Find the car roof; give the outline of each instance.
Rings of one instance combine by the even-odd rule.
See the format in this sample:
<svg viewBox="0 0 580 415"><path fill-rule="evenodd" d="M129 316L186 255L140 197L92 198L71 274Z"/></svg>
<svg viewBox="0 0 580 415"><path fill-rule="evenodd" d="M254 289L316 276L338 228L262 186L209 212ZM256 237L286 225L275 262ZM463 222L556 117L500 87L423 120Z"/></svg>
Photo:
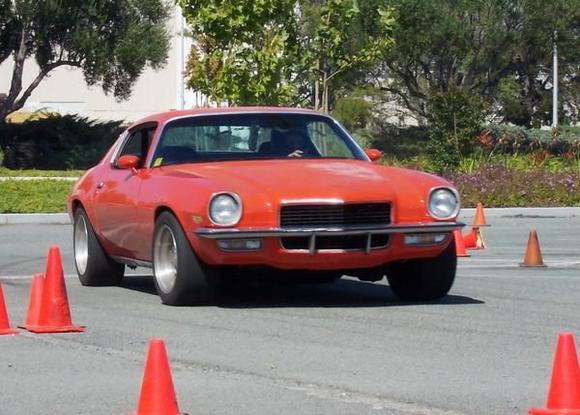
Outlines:
<svg viewBox="0 0 580 415"><path fill-rule="evenodd" d="M200 115L209 115L233 113L300 113L317 114L326 115L311 109L287 107L270 107L248 106L245 107L208 108L201 108L182 110L174 110L153 114L137 121L132 125L135 125L150 122L164 123L173 118Z"/></svg>

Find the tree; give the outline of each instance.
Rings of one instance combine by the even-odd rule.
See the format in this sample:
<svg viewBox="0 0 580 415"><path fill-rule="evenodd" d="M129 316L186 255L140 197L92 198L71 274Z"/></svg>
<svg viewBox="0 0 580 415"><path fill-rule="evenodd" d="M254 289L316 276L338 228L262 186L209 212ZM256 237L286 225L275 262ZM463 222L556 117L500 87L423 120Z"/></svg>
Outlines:
<svg viewBox="0 0 580 415"><path fill-rule="evenodd" d="M218 102L226 100L232 104L310 105L328 112L332 86L337 84L344 76L363 65L379 60L392 42L390 31L393 23L389 9L376 7L370 15L384 29L379 37L353 35L364 33L356 30L362 19L359 8L354 0L303 1L289 0L179 0L186 18L192 29L194 44L188 63L189 86L206 94Z"/></svg>
<svg viewBox="0 0 580 415"><path fill-rule="evenodd" d="M11 57L14 61L10 87L0 105L0 121L10 113L22 108L36 87L56 68L64 66L81 68L88 85L101 84L104 92L111 92L119 99L129 98L132 86L145 67L159 68L165 64L169 45L169 37L164 25L168 15L168 9L163 0L97 0L89 1L63 0L0 0L0 63ZM39 69L30 85L23 85L23 74L28 58L34 58Z"/></svg>
<svg viewBox="0 0 580 415"><path fill-rule="evenodd" d="M301 74L297 69L303 62L296 21L294 14L295 0L243 0L239 1L221 0L179 0L183 13L191 29L194 42L187 64L188 85L193 89L202 92L218 102L227 101L233 104L263 104L276 105L292 103L297 97Z"/></svg>
<svg viewBox="0 0 580 415"><path fill-rule="evenodd" d="M519 95L516 99L520 101L531 119L538 109L541 89L549 84L554 30L558 32L562 71L569 74L574 73L573 66L578 64L580 0L555 0L547 3L542 0L437 0L427 2L422 0L388 0L389 4L394 8L397 25L394 33L395 45L386 56L382 71L377 73L377 78L382 84L383 89L396 95L407 108L420 117L431 119L428 102L430 96L447 92L451 86L466 89L465 94L486 98L489 110L494 102L501 109L505 102L497 101L498 88L504 78L510 77L517 82ZM501 89L514 91L513 87L504 83ZM383 82L385 72L391 77L390 83Z"/></svg>
<svg viewBox="0 0 580 415"><path fill-rule="evenodd" d="M302 10L304 43L307 47L314 79L314 108L328 112L331 98L331 86L335 87L345 81L345 75L352 71L379 61L393 44L392 33L394 22L391 10L383 6L377 6L370 9L368 14L363 16L356 0L319 0L304 3ZM378 30L373 33L364 29L364 25L369 19Z"/></svg>

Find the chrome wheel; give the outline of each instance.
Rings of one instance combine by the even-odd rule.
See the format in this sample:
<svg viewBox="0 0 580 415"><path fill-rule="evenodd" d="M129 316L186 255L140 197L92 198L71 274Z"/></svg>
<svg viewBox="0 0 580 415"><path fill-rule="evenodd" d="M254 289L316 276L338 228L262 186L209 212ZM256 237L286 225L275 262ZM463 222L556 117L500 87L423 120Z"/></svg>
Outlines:
<svg viewBox="0 0 580 415"><path fill-rule="evenodd" d="M74 230L74 253L75 261L77 269L80 274L84 274L87 268L88 259L89 255L88 242L88 235L87 224L85 219L83 215L79 215L77 218Z"/></svg>
<svg viewBox="0 0 580 415"><path fill-rule="evenodd" d="M170 293L174 287L177 277L178 262L177 251L177 243L173 232L171 228L164 224L156 234L154 242L154 253L153 257L154 265L154 272L159 288L165 293Z"/></svg>

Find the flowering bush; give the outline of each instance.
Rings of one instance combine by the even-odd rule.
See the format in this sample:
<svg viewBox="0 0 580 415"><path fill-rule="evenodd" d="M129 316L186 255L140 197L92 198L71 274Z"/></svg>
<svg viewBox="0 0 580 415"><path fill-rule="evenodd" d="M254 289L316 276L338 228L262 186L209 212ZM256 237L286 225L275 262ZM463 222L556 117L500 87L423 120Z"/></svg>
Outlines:
<svg viewBox="0 0 580 415"><path fill-rule="evenodd" d="M531 129L527 129L523 127L500 125L489 125L478 135L478 143L481 149L490 154L521 154L536 153L548 155L564 156L570 158L580 158L580 128L564 126L551 130Z"/></svg>
<svg viewBox="0 0 580 415"><path fill-rule="evenodd" d="M447 178L457 186L462 198L462 205L466 207L473 207L479 200L489 207L540 207L563 206L580 206L580 169L568 168L557 171L552 171L538 167L527 170L521 170L507 167L503 165L486 164L468 173L460 173L450 174Z"/></svg>

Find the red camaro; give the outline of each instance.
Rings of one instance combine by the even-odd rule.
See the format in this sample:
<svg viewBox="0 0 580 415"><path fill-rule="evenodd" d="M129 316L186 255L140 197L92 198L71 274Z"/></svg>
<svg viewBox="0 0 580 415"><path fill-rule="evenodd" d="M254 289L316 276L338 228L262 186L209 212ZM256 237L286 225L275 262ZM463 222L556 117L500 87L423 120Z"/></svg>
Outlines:
<svg viewBox="0 0 580 415"><path fill-rule="evenodd" d="M121 282L125 267L145 266L152 268L158 293L165 305L198 304L210 301L227 276L243 278L244 273L261 274L311 281L334 280L345 274L367 281L377 281L386 276L394 293L404 300L432 300L446 295L452 286L456 270L456 257L452 231L463 226L455 221L460 208L458 192L445 180L426 173L374 164L380 153L375 150L363 150L335 120L327 115L308 110L279 108L230 108L167 112L142 119L124 132L98 165L88 170L75 186L68 200L69 213L74 220L74 257L80 281L85 285L115 285Z"/></svg>

